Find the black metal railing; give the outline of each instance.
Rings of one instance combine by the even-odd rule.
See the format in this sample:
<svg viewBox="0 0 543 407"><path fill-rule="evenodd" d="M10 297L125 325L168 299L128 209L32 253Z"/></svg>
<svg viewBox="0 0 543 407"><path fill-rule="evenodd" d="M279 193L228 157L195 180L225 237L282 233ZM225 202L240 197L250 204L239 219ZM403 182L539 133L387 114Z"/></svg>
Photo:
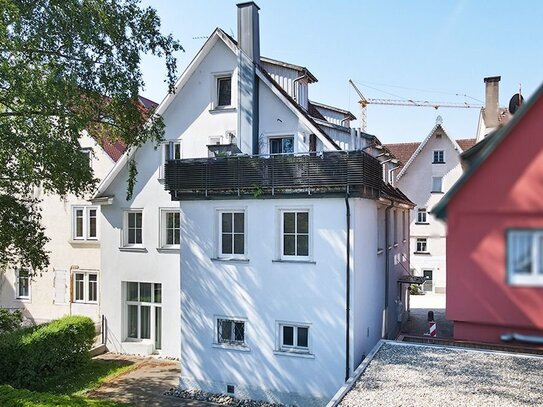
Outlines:
<svg viewBox="0 0 543 407"><path fill-rule="evenodd" d="M327 152L311 155L238 156L198 159L168 160L165 167L165 189L170 192L174 200L223 195L252 195L256 197L264 195L305 194L350 193L373 197L378 197L382 185L381 166L378 160L363 151L347 152Z"/></svg>

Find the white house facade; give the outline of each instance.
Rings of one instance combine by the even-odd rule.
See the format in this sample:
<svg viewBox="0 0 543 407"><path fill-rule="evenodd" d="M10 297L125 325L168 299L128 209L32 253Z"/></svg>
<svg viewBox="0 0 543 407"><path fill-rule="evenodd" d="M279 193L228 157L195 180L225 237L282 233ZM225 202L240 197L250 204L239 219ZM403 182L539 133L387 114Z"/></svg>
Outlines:
<svg viewBox="0 0 543 407"><path fill-rule="evenodd" d="M99 187L92 201L102 206L102 307L107 323L107 346L111 351L178 357L181 365L180 386L248 398L290 403L326 403L381 337L394 337L405 311L409 257L408 218L412 203L397 189L382 179L391 170L391 160L375 158L383 148L376 138L350 128L351 112L309 101L309 85L317 80L307 68L259 56L258 6L252 2L238 5L238 42L219 29L214 31L176 84L176 93L166 97L156 110L165 121L165 143L157 148L149 143L134 152L125 154ZM137 182L131 200L125 200L128 161L137 161Z"/></svg>
<svg viewBox="0 0 543 407"><path fill-rule="evenodd" d="M455 140L448 135L438 118L438 122L422 142L391 144L385 146L403 163L396 172L396 186L402 190L416 206L410 215L411 265L416 275L425 277L425 282L422 287L424 291L440 293L446 293L446 225L432 215L432 209L443 196L454 184L462 174L460 154L475 144L475 139L467 139Z"/></svg>
<svg viewBox="0 0 543 407"><path fill-rule="evenodd" d="M7 270L0 280L0 306L4 308L23 309L24 317L34 323L46 322L68 314L76 314L88 316L98 322L100 318L100 247L101 243L100 216L100 207L89 202L86 197L67 196L63 198L56 195L45 194L40 190L35 190L35 197L41 199L42 221L50 241L46 244L46 250L50 252L50 267L40 275L29 277L27 271L20 269ZM84 132L80 139L82 153L87 154L95 177L101 179L106 176L122 153L115 144L98 141Z"/></svg>

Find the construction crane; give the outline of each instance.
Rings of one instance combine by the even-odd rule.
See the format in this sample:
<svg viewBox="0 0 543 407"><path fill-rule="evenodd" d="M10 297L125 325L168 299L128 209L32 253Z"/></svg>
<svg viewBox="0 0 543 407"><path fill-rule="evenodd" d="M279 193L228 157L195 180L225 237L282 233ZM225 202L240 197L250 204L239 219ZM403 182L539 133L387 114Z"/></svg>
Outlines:
<svg viewBox="0 0 543 407"><path fill-rule="evenodd" d="M408 99L403 100L383 99L369 99L365 98L354 82L350 79L349 82L355 90L360 98L358 102L360 105L360 127L361 131L365 132L367 127L367 115L366 108L368 104L389 105L406 106L427 107L431 107L435 109L444 108L476 108L480 109L484 106L480 104L473 104L465 102L464 103L436 102L424 101Z"/></svg>

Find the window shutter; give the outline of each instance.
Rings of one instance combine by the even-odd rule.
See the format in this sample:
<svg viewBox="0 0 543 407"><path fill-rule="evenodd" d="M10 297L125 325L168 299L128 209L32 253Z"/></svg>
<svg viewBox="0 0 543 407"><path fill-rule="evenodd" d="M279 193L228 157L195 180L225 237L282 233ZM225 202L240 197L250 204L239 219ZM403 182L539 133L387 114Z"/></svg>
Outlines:
<svg viewBox="0 0 543 407"><path fill-rule="evenodd" d="M54 304L67 304L66 294L67 292L67 271L63 270L55 270L54 281Z"/></svg>

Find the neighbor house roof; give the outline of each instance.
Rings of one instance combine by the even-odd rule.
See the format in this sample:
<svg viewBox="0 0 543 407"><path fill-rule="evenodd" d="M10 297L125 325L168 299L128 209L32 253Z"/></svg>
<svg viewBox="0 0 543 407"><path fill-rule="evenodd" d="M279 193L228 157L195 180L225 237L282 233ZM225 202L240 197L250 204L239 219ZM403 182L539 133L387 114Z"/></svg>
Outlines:
<svg viewBox="0 0 543 407"><path fill-rule="evenodd" d="M463 158L469 157L470 165L460 178L431 211L439 218L446 219L446 209L449 202L478 169L501 143L512 131L525 115L543 95L543 85L542 83L532 97L520 107L507 124L489 135L481 142L474 146L470 150L463 154Z"/></svg>

